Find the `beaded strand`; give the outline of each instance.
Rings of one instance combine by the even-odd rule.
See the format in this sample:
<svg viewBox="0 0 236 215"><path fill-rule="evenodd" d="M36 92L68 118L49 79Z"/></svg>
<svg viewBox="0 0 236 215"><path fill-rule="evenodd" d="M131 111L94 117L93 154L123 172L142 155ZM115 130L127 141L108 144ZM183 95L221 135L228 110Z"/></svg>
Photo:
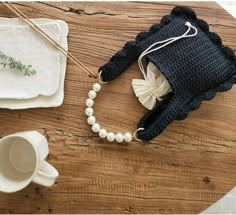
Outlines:
<svg viewBox="0 0 236 215"><path fill-rule="evenodd" d="M129 132L123 133L125 134L119 133L115 134L114 132L108 132L106 129L102 128L101 127L99 123L97 123L96 116L95 118L93 106L94 104L94 100L96 97L98 92L101 90L102 86L100 83L96 83L94 84L93 85L93 89L89 91L87 100L86 101L86 106L85 113L87 117L87 123L90 125L93 132L98 134L100 138L105 139L105 138L110 142L111 142L115 141L119 143L124 142L131 142L133 138L133 135Z"/></svg>

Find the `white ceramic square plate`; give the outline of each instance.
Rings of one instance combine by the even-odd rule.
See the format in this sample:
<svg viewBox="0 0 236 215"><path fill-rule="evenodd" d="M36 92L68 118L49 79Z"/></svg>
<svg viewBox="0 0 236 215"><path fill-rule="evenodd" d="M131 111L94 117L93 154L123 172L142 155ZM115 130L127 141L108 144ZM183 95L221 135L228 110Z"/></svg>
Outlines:
<svg viewBox="0 0 236 215"><path fill-rule="evenodd" d="M31 65L38 72L34 75L30 76L25 76L22 72L12 69L8 66L4 67L0 65L0 99L10 98L11 99L27 99L36 97L40 95L49 96L54 94L57 90L59 85L60 71L60 57L57 49L56 49L37 33L29 26L9 25L0 25L0 41L5 41L0 44L0 50L6 55L14 58L15 60L20 61L24 64ZM39 24L38 26L57 42L60 40L60 28L59 23L51 23Z"/></svg>
<svg viewBox="0 0 236 215"><path fill-rule="evenodd" d="M59 75L60 73L59 81L59 85L57 90L53 95L49 96L39 96L34 98L28 99L0 99L0 108L17 109L23 109L41 107L57 107L61 105L63 101L64 97L64 82L66 71L66 60L67 60L65 56L57 50L56 51L58 52L60 59L60 68ZM59 36L60 34L59 42L62 47L67 50L68 50L67 38L68 32L68 27L67 23L61 20L41 19L31 19L38 25L39 25L51 23L55 23L60 26L59 27ZM0 25L9 25L26 26L19 18L7 19L9 18L0 18ZM49 41L45 41L46 44L50 45L51 44L47 42Z"/></svg>

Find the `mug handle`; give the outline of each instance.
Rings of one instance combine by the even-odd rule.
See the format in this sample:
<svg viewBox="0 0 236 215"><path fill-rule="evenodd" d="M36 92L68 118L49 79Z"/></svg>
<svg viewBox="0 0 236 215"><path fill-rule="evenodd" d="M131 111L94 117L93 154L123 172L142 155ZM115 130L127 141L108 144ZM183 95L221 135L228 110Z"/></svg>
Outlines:
<svg viewBox="0 0 236 215"><path fill-rule="evenodd" d="M50 164L44 160L42 164L40 169L37 172L35 176L34 176L32 180L33 182L43 186L49 187L53 185L54 184L56 179L59 175L58 171Z"/></svg>

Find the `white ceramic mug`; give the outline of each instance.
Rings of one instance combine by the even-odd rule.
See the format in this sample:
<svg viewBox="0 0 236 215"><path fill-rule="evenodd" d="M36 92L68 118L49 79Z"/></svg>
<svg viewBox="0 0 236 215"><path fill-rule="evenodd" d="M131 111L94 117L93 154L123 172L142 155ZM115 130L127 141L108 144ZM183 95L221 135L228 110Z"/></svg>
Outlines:
<svg viewBox="0 0 236 215"><path fill-rule="evenodd" d="M49 152L47 140L43 135L36 131L26 131L10 135L5 137L0 140L0 191L9 193L18 191L23 189L32 182L45 186L52 186L59 175L57 170L46 161Z"/></svg>

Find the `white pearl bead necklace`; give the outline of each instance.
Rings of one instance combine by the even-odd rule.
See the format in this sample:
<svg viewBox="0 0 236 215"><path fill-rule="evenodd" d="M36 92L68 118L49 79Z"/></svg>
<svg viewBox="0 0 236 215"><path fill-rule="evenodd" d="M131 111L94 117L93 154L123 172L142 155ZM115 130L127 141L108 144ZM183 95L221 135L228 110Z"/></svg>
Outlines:
<svg viewBox="0 0 236 215"><path fill-rule="evenodd" d="M112 132L109 132L105 129L101 128L100 124L98 122L97 124L96 118L94 115L94 109L92 108L94 104L94 100L96 97L98 92L101 90L102 86L100 83L96 83L94 84L93 85L93 89L89 91L88 95L88 99L85 101L87 108L86 106L85 113L87 117L88 115L87 122L90 126L91 124L91 128L94 133L98 133L99 137L103 139L105 139L105 138L110 142L116 141L119 143L126 141L124 142L131 142L133 138L133 136L130 131L124 134L120 133L118 133L116 134Z"/></svg>

